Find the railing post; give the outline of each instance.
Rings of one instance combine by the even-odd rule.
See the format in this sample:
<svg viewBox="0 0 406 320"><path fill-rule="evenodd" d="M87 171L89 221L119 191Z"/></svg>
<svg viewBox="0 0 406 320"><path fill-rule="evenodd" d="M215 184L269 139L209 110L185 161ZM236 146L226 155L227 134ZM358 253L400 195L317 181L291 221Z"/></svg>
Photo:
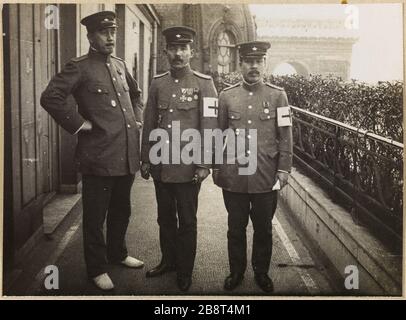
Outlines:
<svg viewBox="0 0 406 320"><path fill-rule="evenodd" d="M353 219L356 224L359 224L360 220L359 217L358 202L360 189L360 185L357 183L358 179L358 155L359 141L359 137L357 133L356 137L356 141L353 152L354 166L354 174L352 178L352 182L354 190L353 201L351 210L351 214Z"/></svg>
<svg viewBox="0 0 406 320"><path fill-rule="evenodd" d="M337 174L339 171L337 166L339 165L339 143L340 131L340 127L336 126L335 127L334 150L334 159L333 172L333 199L334 201L338 201L338 194L337 189L339 188L338 184L339 178L338 180Z"/></svg>

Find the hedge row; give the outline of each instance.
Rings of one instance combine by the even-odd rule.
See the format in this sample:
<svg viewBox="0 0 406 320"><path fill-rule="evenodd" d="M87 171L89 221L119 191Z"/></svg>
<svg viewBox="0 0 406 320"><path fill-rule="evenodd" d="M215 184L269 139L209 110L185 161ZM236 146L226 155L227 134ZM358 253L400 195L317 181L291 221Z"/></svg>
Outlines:
<svg viewBox="0 0 406 320"><path fill-rule="evenodd" d="M350 81L344 81L336 77L323 77L319 75L314 75L307 78L298 75L282 76L272 76L266 76L265 80L284 88L287 93L290 104L348 124L401 142L403 141L403 82L398 81L390 82L380 82L375 85L368 84L354 80ZM218 91L241 80L240 73L228 73L214 78Z"/></svg>

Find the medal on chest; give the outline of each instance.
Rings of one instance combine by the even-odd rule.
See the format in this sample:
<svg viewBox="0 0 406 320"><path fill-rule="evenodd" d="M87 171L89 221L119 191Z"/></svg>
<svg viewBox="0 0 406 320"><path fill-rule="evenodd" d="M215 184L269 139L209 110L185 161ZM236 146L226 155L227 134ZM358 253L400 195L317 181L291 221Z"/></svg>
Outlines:
<svg viewBox="0 0 406 320"><path fill-rule="evenodd" d="M270 112L270 108L269 110L270 106L270 103L267 101L263 101L262 106L263 104L263 111L265 114L269 114Z"/></svg>
<svg viewBox="0 0 406 320"><path fill-rule="evenodd" d="M198 99L198 89L196 88L181 88L181 94L180 98L179 98L181 102L190 102Z"/></svg>

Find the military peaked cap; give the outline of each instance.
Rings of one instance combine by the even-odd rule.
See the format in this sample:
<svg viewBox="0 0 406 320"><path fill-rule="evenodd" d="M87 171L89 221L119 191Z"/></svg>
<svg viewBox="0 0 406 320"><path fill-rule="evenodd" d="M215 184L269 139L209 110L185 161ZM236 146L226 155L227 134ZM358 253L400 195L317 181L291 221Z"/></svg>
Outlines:
<svg viewBox="0 0 406 320"><path fill-rule="evenodd" d="M271 47L270 43L265 41L254 41L250 42L242 43L238 44L238 49L240 58L249 57L259 57L264 56L267 54L267 50Z"/></svg>
<svg viewBox="0 0 406 320"><path fill-rule="evenodd" d="M166 39L166 43L168 44L172 43L179 44L192 43L195 35L196 34L195 30L189 27L181 26L173 26L175 27L170 27L163 30L162 33Z"/></svg>
<svg viewBox="0 0 406 320"><path fill-rule="evenodd" d="M115 12L111 11L101 11L88 16L82 19L81 22L82 25L86 26L88 32L92 32L106 28L113 28L117 27L116 19L116 15Z"/></svg>

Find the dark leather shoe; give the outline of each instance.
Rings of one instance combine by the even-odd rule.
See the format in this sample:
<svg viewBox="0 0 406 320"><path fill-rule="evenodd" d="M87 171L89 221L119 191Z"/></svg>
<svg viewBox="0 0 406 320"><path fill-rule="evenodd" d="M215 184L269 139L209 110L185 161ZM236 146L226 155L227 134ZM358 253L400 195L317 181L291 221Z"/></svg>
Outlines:
<svg viewBox="0 0 406 320"><path fill-rule="evenodd" d="M230 291L235 289L236 287L240 285L244 277L244 275L240 273L232 273L225 279L224 288L225 290Z"/></svg>
<svg viewBox="0 0 406 320"><path fill-rule="evenodd" d="M255 274L255 280L258 285L264 292L269 293L273 292L274 291L274 287L273 282L269 277L267 274Z"/></svg>
<svg viewBox="0 0 406 320"><path fill-rule="evenodd" d="M159 265L152 269L148 271L147 270L146 277L148 278L152 277L156 277L164 274L169 272L176 271L175 266L166 264L161 262Z"/></svg>
<svg viewBox="0 0 406 320"><path fill-rule="evenodd" d="M182 291L187 291L190 287L192 282L190 277L179 277L177 278L177 282L178 288Z"/></svg>

